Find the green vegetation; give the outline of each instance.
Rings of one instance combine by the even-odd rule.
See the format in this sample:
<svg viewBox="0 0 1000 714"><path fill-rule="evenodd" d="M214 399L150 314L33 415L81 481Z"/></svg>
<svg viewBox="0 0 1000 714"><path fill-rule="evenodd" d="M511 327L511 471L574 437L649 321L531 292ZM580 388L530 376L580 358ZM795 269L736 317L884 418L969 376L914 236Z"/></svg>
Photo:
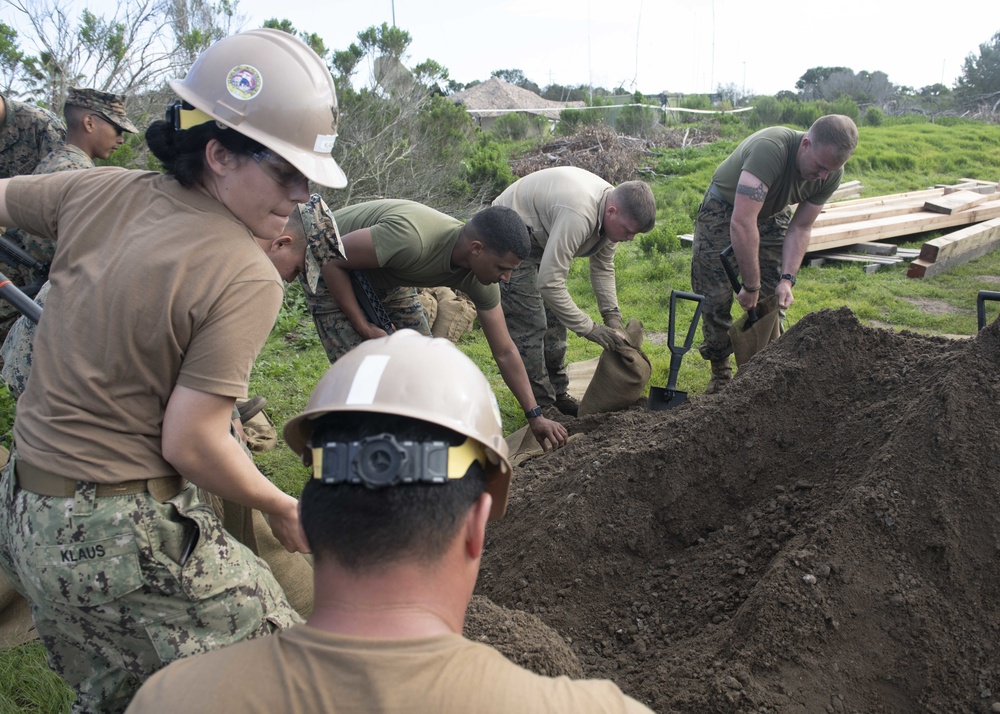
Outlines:
<svg viewBox="0 0 1000 714"><path fill-rule="evenodd" d="M648 331L644 348L653 363L652 386L666 385L670 353L666 345L670 289L690 291L690 249L677 241L676 234L691 233L696 212L715 167L753 127L735 120L719 125L726 138L706 146L655 150L648 163L658 208L657 228L620 248L616 259L619 299L625 318L638 317ZM855 265L803 267L786 323L790 326L812 311L847 306L865 323L937 334L972 335L976 330L975 298L979 289L996 289L992 277L1000 274L1000 254L992 254L928 280L906 279L906 264L884 268L871 276ZM964 177L992 180L1000 177L1000 126L961 120L931 122L917 118L902 119L885 116L881 125L862 125L859 149L847 164L845 180L862 180L865 195L881 195L925 188L937 183L953 183ZM292 285L268 343L255 366L249 392L268 397L267 411L278 428L306 405L310 391L329 365L306 311L301 289ZM43 650L38 643L0 652L0 712L65 712L70 693L45 667ZM462 337L458 346L482 368L497 392L507 432L525 424L521 409L503 383L481 331L476 330ZM281 441L275 450L257 457L259 467L285 491L297 494L308 472ZM510 146L483 139L465 164L467 171L483 171L500 189L514 179L504 161ZM709 378L708 366L693 349L683 360L678 386L694 396L703 390ZM581 307L597 318L596 302L590 287L586 261L578 259L570 269L569 290ZM568 359L574 362L599 356L600 349L593 343L570 334ZM0 428L9 431L14 405L6 393L0 393ZM677 323L680 341L693 311L692 304L681 301ZM916 248L933 233L904 245Z"/></svg>

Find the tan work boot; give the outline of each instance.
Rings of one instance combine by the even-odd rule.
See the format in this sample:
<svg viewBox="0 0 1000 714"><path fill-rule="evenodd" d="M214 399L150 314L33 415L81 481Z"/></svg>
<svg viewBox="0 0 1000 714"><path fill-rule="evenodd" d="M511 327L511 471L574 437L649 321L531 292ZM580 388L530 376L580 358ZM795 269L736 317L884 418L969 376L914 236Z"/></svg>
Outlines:
<svg viewBox="0 0 1000 714"><path fill-rule="evenodd" d="M729 357L719 360L711 360L712 373L712 377L705 390L705 394L712 394L720 392L732 380L732 372Z"/></svg>

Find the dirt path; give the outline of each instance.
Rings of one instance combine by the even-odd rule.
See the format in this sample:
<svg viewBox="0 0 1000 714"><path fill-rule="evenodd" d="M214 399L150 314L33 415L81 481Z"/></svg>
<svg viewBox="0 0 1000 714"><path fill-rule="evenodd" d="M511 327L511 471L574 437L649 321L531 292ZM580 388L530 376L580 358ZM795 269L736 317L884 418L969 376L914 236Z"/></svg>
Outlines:
<svg viewBox="0 0 1000 714"><path fill-rule="evenodd" d="M478 592L503 606L533 613L568 640L586 675L608 677L659 712L1000 712L1000 325L994 323L973 340L957 341L863 327L847 309L810 314L750 363L721 395L699 396L672 412L649 412L645 408L569 421L570 431L587 433L561 451L530 461L517 470L508 517L491 527Z"/></svg>

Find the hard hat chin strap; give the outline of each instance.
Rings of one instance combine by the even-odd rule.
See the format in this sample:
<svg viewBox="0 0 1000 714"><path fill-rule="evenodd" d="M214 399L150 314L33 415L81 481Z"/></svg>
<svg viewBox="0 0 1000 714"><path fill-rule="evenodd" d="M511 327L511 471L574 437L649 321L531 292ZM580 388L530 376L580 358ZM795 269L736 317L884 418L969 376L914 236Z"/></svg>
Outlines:
<svg viewBox="0 0 1000 714"><path fill-rule="evenodd" d="M430 483L445 483L450 479L461 479L473 462L478 462L485 470L487 463L486 452L482 445L469 437L459 446L451 446L445 441L418 442L397 440L392 434L382 433L351 442L331 442L312 447L313 477L325 484L359 484L372 489L403 484Z"/></svg>

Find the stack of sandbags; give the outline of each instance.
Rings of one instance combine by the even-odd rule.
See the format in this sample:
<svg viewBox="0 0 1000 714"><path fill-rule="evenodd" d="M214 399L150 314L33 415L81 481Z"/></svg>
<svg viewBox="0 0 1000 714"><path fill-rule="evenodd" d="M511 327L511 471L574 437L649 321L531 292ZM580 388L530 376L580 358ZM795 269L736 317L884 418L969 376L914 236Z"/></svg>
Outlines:
<svg viewBox="0 0 1000 714"><path fill-rule="evenodd" d="M476 316L476 308L469 297L446 287L438 287L431 290L436 306L433 317L428 309L428 315L433 336L447 338L455 343L464 334L472 329ZM425 298L421 297L422 304Z"/></svg>
<svg viewBox="0 0 1000 714"><path fill-rule="evenodd" d="M605 350L601 356L593 377L580 403L579 416L619 410L632 405L641 397L651 375L651 367L650 360L641 349L643 334L643 325L638 319L634 318L626 325L627 343L615 349Z"/></svg>

